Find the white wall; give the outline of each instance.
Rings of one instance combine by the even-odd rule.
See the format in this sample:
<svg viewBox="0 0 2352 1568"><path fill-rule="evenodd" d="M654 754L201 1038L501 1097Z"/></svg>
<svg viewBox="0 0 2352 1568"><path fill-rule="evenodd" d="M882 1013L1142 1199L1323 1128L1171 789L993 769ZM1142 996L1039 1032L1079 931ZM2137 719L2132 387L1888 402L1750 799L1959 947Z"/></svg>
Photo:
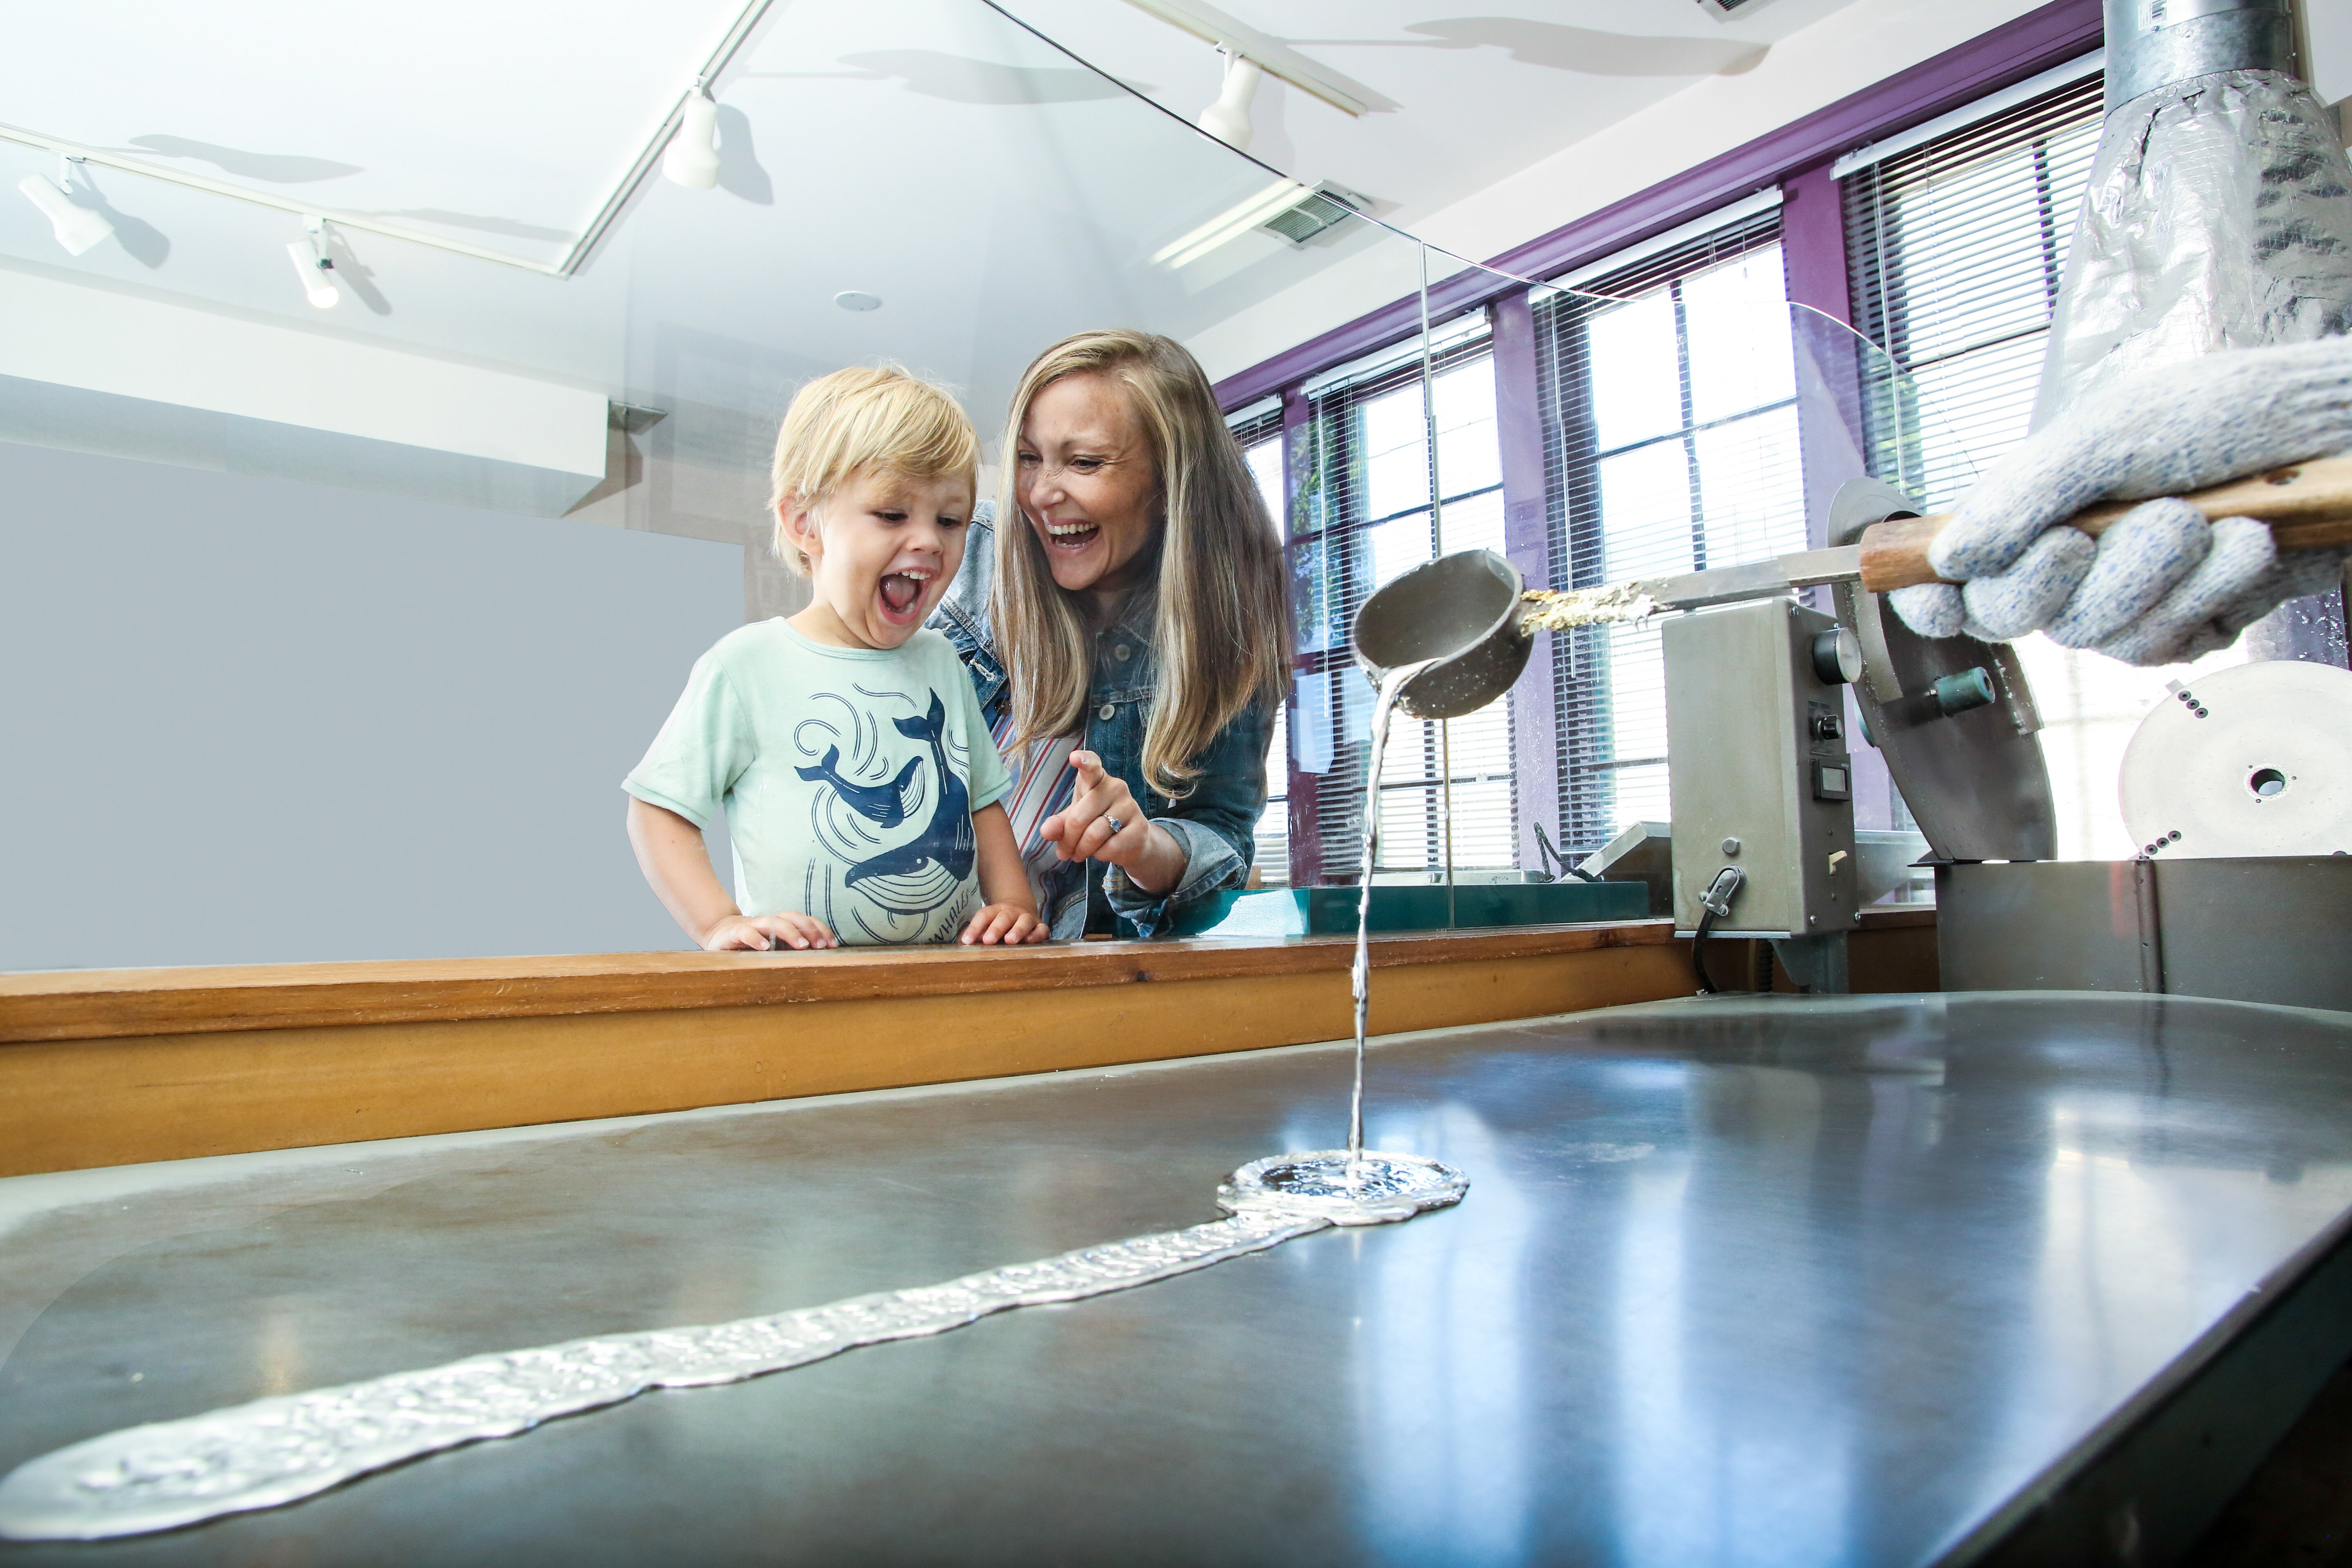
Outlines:
<svg viewBox="0 0 2352 1568"><path fill-rule="evenodd" d="M620 779L646 746L699 653L743 617L741 547L40 447L0 447L0 970L623 951L686 945L639 876L624 836Z"/></svg>

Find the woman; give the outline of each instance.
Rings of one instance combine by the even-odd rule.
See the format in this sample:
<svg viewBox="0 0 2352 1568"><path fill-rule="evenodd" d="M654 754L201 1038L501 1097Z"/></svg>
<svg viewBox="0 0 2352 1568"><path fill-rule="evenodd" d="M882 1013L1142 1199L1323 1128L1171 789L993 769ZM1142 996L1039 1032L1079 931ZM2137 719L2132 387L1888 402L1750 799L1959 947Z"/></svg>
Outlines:
<svg viewBox="0 0 2352 1568"><path fill-rule="evenodd" d="M1010 411L997 514L1004 527L975 522L959 578L932 621L961 651L1003 746L1029 752L1021 790L1045 805L1031 859L1055 936L1182 934L1213 925L1248 878L1273 719L1287 690L1290 641L1279 538L1197 361L1171 339L1112 330L1079 334L1046 349L1024 374Z"/></svg>

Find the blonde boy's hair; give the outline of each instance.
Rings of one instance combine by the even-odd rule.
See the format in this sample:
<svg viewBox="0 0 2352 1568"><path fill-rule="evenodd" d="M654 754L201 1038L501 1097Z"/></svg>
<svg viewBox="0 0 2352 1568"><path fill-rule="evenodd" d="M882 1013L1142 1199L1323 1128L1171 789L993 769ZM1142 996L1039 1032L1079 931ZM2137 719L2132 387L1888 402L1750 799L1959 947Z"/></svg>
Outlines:
<svg viewBox="0 0 2352 1568"><path fill-rule="evenodd" d="M981 450L974 428L964 410L944 388L888 363L843 369L809 382L795 395L780 426L772 460L770 510L773 523L773 549L781 561L804 577L812 571L808 556L787 535L778 509L789 501L814 507L859 470L901 479L929 480L951 476L975 480Z"/></svg>

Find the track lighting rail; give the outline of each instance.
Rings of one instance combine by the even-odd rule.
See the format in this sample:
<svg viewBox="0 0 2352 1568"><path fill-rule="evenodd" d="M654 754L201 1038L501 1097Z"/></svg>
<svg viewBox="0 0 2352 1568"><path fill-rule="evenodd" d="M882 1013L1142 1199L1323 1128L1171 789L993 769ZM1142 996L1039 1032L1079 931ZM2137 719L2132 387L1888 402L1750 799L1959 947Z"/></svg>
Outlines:
<svg viewBox="0 0 2352 1568"><path fill-rule="evenodd" d="M1233 56L1243 58L1349 116L1362 116L1370 106L1320 74L1311 62L1286 47L1194 0L1127 0L1129 5Z"/></svg>
<svg viewBox="0 0 2352 1568"><path fill-rule="evenodd" d="M348 231L370 233L551 277L570 277L586 260L658 162L689 100L730 63L777 0L748 0L685 88L667 105L661 119L626 171L560 261L540 261L374 217L323 206L310 199L299 200L83 145L17 126L0 124L0 139L83 162L295 215L305 220L322 219Z"/></svg>

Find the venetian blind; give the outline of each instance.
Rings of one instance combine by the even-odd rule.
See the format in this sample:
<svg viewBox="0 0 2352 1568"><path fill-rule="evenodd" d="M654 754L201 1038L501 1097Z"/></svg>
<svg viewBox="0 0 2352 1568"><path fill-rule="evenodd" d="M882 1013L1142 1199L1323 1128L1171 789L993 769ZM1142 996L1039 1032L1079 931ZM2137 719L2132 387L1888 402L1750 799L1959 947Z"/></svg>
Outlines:
<svg viewBox="0 0 2352 1568"><path fill-rule="evenodd" d="M1534 295L1539 405L1545 437L1553 587L1585 587L1737 563L1804 547L1806 528L1793 363L1777 208L1743 218L1580 284L1600 299L1538 289ZM1596 849L1631 821L1668 818L1664 665L1655 626L1633 624L1553 634L1560 846L1570 857Z"/></svg>
<svg viewBox="0 0 2352 1568"><path fill-rule="evenodd" d="M1866 360L1864 405L1872 470L1934 509L1948 505L1981 468L2026 435L2064 258L2099 139L2104 78L2095 72L1850 173L1842 182L1854 327L1886 351L1911 383L1898 383L1885 360Z"/></svg>
<svg viewBox="0 0 2352 1568"><path fill-rule="evenodd" d="M1291 801L1293 876L1300 884L1349 880L1359 874L1371 689L1349 654L1348 633L1357 608L1380 585L1439 553L1503 545L1503 512L1490 334L1483 311L1441 326L1433 336L1429 399L1438 430L1434 467L1440 504L1434 508L1419 340L1309 384L1308 447L1292 509L1290 551L1300 666L1293 714L1301 788ZM1513 808L1508 707L1501 705L1446 726L1401 718L1393 727L1382 774L1381 870L1431 874L1448 863L1446 797L1452 796L1451 862L1457 870L1511 864Z"/></svg>
<svg viewBox="0 0 2352 1568"><path fill-rule="evenodd" d="M1288 784L1290 770L1286 710L1277 712L1266 758L1267 800L1255 827L1254 868L1259 884L1270 888L1288 885ZM1278 400L1268 400L1230 415L1228 422L1254 480L1279 531L1286 536L1281 405Z"/></svg>

